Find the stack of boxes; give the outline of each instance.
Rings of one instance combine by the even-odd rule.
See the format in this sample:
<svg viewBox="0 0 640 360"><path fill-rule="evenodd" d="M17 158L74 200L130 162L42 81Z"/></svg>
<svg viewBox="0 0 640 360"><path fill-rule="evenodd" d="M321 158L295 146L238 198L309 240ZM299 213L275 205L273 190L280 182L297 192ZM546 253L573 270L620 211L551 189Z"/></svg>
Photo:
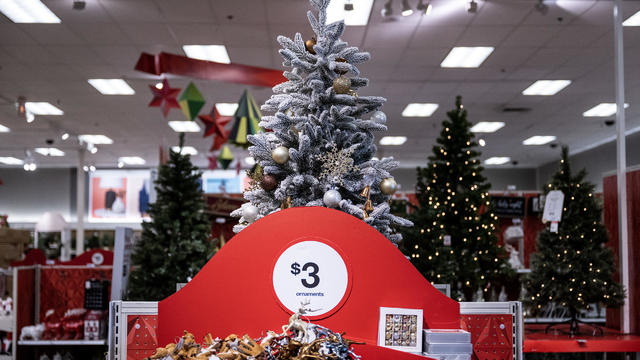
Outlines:
<svg viewBox="0 0 640 360"><path fill-rule="evenodd" d="M432 358L440 360L470 360L473 352L473 348L471 342L471 336L469 332L462 330L444 329L440 330L436 329L425 329L423 332L423 355Z"/></svg>

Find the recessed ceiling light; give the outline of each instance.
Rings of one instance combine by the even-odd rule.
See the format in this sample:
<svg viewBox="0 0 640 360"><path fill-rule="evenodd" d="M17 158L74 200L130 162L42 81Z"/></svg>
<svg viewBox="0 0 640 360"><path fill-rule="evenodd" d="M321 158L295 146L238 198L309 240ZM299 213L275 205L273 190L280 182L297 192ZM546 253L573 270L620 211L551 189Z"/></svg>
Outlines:
<svg viewBox="0 0 640 360"><path fill-rule="evenodd" d="M230 116L234 115L238 107L238 103L216 103L216 108L221 116Z"/></svg>
<svg viewBox="0 0 640 360"><path fill-rule="evenodd" d="M404 144L407 140L407 137L403 136L385 136L380 139L379 144L382 145L400 145Z"/></svg>
<svg viewBox="0 0 640 360"><path fill-rule="evenodd" d="M147 162L144 159L138 156L124 156L118 158L118 162L120 165L120 163L128 165L143 165ZM121 167L123 166L118 166Z"/></svg>
<svg viewBox="0 0 640 360"><path fill-rule="evenodd" d="M0 125L0 132L10 132L10 129L7 127L1 124Z"/></svg>
<svg viewBox="0 0 640 360"><path fill-rule="evenodd" d="M174 131L179 132L199 132L200 128L198 124L194 121L169 121L169 125Z"/></svg>
<svg viewBox="0 0 640 360"><path fill-rule="evenodd" d="M478 68L484 61L493 51L495 47L454 47L443 61L440 66L446 68Z"/></svg>
<svg viewBox="0 0 640 360"><path fill-rule="evenodd" d="M484 163L488 165L500 165L508 163L510 161L510 157L492 157L485 160Z"/></svg>
<svg viewBox="0 0 640 360"><path fill-rule="evenodd" d="M589 117L605 117L610 116L616 114L617 106L615 103L600 103L594 107L584 112L582 116ZM629 107L629 104L625 103L624 107L627 108Z"/></svg>
<svg viewBox="0 0 640 360"><path fill-rule="evenodd" d="M353 2L354 10L345 10L343 1L334 1L336 0L330 2L327 8L327 14L326 23L328 24L337 21L344 20L346 26L363 26L367 25L373 4L374 0L359 0Z"/></svg>
<svg viewBox="0 0 640 360"><path fill-rule="evenodd" d="M551 142L556 140L556 136L533 136L523 141L523 145L543 145Z"/></svg>
<svg viewBox="0 0 640 360"><path fill-rule="evenodd" d="M623 22L623 26L640 26L640 10Z"/></svg>
<svg viewBox="0 0 640 360"><path fill-rule="evenodd" d="M51 147L49 148L35 148L34 151L44 156L60 157L65 155L64 151L61 150L57 148Z"/></svg>
<svg viewBox="0 0 640 360"><path fill-rule="evenodd" d="M105 95L132 95L136 92L131 88L127 82L121 79L89 79L88 82L102 94Z"/></svg>
<svg viewBox="0 0 640 360"><path fill-rule="evenodd" d="M91 144L113 144L113 140L110 138L104 135L97 135L85 134L83 135L79 135L78 138L81 142L83 142Z"/></svg>
<svg viewBox="0 0 640 360"><path fill-rule="evenodd" d="M437 109L439 105L434 103L409 103L405 108L402 113L402 117L428 117L432 115Z"/></svg>
<svg viewBox="0 0 640 360"><path fill-rule="evenodd" d="M228 64L230 63L230 59L228 55L226 47L223 45L184 45L183 49L187 57L202 60L213 61L215 62Z"/></svg>
<svg viewBox="0 0 640 360"><path fill-rule="evenodd" d="M21 165L24 163L23 160L13 157L0 157L0 163L7 165Z"/></svg>
<svg viewBox="0 0 640 360"><path fill-rule="evenodd" d="M484 139L480 138L478 141L478 144L483 147L486 145L486 141Z"/></svg>
<svg viewBox="0 0 640 360"><path fill-rule="evenodd" d="M34 115L63 115L64 113L63 111L51 104L47 102L25 102L25 106L27 113L31 113Z"/></svg>
<svg viewBox="0 0 640 360"><path fill-rule="evenodd" d="M179 152L183 155L194 155L198 154L198 152L194 147L190 146L183 146L181 152L179 146L173 146L172 149L173 152Z"/></svg>
<svg viewBox="0 0 640 360"><path fill-rule="evenodd" d="M62 134L61 137L62 140L65 141L70 137L69 133L66 133L66 132Z"/></svg>
<svg viewBox="0 0 640 360"><path fill-rule="evenodd" d="M50 9L39 0L0 0L0 11L12 21L15 23L60 23L61 21Z"/></svg>
<svg viewBox="0 0 640 360"><path fill-rule="evenodd" d="M505 124L504 122L479 122L470 129L472 132L477 133L490 133L495 132L506 125Z"/></svg>
<svg viewBox="0 0 640 360"><path fill-rule="evenodd" d="M534 95L547 96L554 95L572 83L570 80L539 80L535 82L522 92L523 95Z"/></svg>

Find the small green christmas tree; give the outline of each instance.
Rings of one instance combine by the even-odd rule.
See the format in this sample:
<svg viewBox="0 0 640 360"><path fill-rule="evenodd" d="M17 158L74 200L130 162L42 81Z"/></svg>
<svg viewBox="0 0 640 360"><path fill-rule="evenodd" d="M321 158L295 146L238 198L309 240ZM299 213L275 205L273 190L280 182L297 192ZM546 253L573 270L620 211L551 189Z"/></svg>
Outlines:
<svg viewBox="0 0 640 360"><path fill-rule="evenodd" d="M190 156L171 151L169 161L159 167L158 178L155 184L158 199L148 208L152 221L142 223L142 238L136 243L132 258L132 271L128 280L127 296L128 300L143 300L156 301L161 300L175 292L177 283L186 282L198 272L211 256L212 244L208 239L210 235L210 221L204 211L205 206L200 183L201 173L191 163ZM183 145L184 134L180 133L180 149Z"/></svg>
<svg viewBox="0 0 640 360"><path fill-rule="evenodd" d="M609 239L605 226L600 223L602 210L594 195L594 185L584 180L586 174L585 169L573 176L569 165L567 148L563 147L560 168L553 176L550 183L543 188L545 195L554 190L560 190L564 195L563 212L556 232L550 232L550 226L539 233L537 241L537 251L531 258L531 272L528 278L527 285L528 296L525 300L531 307L533 313L552 302L566 308L570 315L570 333L578 332L577 317L580 310L589 310L593 304L602 304L612 307L622 305L625 294L621 285L613 281L612 275L615 271L613 254L610 248L604 246Z"/></svg>
<svg viewBox="0 0 640 360"><path fill-rule="evenodd" d="M490 202L488 192L490 185L483 176L474 135L470 130L471 124L466 120L467 113L461 103L461 97L456 98L456 108L447 113L449 119L442 122L442 130L435 146L427 167L417 169L416 193L419 204L409 218L416 226L403 231L403 244L402 249L419 271L432 283L451 284L452 296L457 299L470 301L481 288L484 296L488 295L491 285L491 281L512 274L512 270L506 262L504 249L497 245L496 229L495 224L497 217L490 210Z"/></svg>

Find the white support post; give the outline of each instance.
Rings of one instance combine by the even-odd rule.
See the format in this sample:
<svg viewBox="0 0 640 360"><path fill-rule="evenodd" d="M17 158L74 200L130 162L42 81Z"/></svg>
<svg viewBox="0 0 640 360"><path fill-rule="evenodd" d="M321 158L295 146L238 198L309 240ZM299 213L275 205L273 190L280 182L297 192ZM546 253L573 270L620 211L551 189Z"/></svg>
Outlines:
<svg viewBox="0 0 640 360"><path fill-rule="evenodd" d="M84 228L85 206L85 173L83 167L84 165L85 149L81 146L78 151L77 177L76 178L76 213L77 217L76 224L76 256L82 254L84 251Z"/></svg>
<svg viewBox="0 0 640 360"><path fill-rule="evenodd" d="M629 286L629 264L627 206L626 171L626 144L625 133L626 129L625 120L625 112L624 105L625 101L624 78L623 25L622 0L615 0L613 9L614 21L615 92L617 109L616 113L617 151L617 188L618 210L619 252L620 269L622 284L628 292ZM628 297L627 297L621 309L622 323L622 333L630 333L630 313Z"/></svg>

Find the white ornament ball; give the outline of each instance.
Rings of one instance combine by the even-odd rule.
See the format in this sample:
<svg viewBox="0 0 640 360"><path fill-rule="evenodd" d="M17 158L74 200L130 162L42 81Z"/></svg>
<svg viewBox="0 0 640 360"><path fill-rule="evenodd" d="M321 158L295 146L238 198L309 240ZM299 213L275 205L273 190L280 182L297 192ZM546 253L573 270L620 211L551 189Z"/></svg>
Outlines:
<svg viewBox="0 0 640 360"><path fill-rule="evenodd" d="M392 178L386 178L381 181L380 185L380 189L383 194L387 195L391 195L395 193L397 191L398 187L397 182Z"/></svg>
<svg viewBox="0 0 640 360"><path fill-rule="evenodd" d="M272 152L272 157L275 162L282 165L282 164L286 163L289 159L289 149L283 146L277 146Z"/></svg>
<svg viewBox="0 0 640 360"><path fill-rule="evenodd" d="M387 117L385 113L381 111L376 111L372 114L371 119L371 120L377 123L384 124L386 123L387 119Z"/></svg>
<svg viewBox="0 0 640 360"><path fill-rule="evenodd" d="M258 213L258 208L255 206L250 204L243 207L243 215L244 219L248 222L253 222L257 219Z"/></svg>
<svg viewBox="0 0 640 360"><path fill-rule="evenodd" d="M323 203L328 207L337 207L342 199L341 195L340 194L337 190L329 190L324 193L323 198Z"/></svg>

